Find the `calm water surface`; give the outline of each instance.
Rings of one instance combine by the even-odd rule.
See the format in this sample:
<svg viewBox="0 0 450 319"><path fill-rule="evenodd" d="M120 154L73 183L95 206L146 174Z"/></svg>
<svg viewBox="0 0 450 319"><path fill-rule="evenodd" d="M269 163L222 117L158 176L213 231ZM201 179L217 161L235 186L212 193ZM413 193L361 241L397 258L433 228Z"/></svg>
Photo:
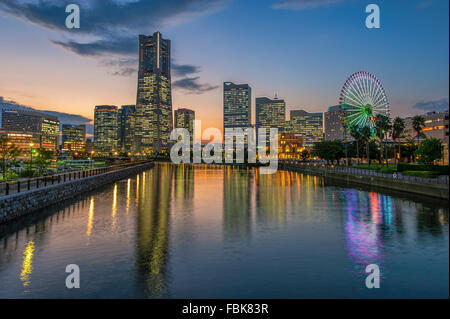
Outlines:
<svg viewBox="0 0 450 319"><path fill-rule="evenodd" d="M280 171L273 175L259 175L257 170L199 166L175 166L161 163L153 169L109 186L96 192L0 227L0 298L314 298L366 298L449 297L449 242L448 203L428 202L324 184L322 178ZM364 268L372 262L380 266L382 279L380 289L366 289ZM81 271L81 288L68 290L65 285L67 264L78 264Z"/></svg>

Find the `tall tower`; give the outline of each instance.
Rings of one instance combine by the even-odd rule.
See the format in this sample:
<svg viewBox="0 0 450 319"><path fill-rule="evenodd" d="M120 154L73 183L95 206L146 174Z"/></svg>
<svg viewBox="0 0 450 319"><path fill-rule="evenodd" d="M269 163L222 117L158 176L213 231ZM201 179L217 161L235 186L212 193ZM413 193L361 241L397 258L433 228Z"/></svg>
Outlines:
<svg viewBox="0 0 450 319"><path fill-rule="evenodd" d="M95 106L94 117L94 148L96 152L102 154L106 155L114 153L118 151L118 111L117 106L111 105L101 105Z"/></svg>
<svg viewBox="0 0 450 319"><path fill-rule="evenodd" d="M251 87L247 84L235 84L231 82L224 82L223 95L223 134L225 140L226 130L228 128L240 128L245 129L251 127ZM248 138L246 135L244 142L247 146Z"/></svg>
<svg viewBox="0 0 450 319"><path fill-rule="evenodd" d="M135 139L135 153L146 154L153 152L168 151L170 133L173 125L172 116L171 82L170 67L170 40L163 39L160 32L156 32L151 36L139 35L139 59L138 82L136 110Z"/></svg>

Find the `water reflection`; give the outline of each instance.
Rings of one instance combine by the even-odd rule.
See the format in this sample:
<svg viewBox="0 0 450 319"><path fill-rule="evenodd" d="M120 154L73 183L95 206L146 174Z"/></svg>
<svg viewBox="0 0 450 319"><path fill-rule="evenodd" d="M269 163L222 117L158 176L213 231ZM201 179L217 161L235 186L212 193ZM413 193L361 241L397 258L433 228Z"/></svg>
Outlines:
<svg viewBox="0 0 450 319"><path fill-rule="evenodd" d="M31 276L33 269L33 260L35 249L35 245L34 243L31 239L27 244L23 253L22 269L20 275L20 279L22 282L24 287L28 287L30 285L31 281Z"/></svg>
<svg viewBox="0 0 450 319"><path fill-rule="evenodd" d="M238 291L248 293L245 297L265 297L255 283L265 283L269 292L279 291L274 297L309 297L308 290L286 289L289 293L283 296L283 287L300 286L317 273L327 271L326 265L333 265L335 273L346 280L333 282L331 288L323 275L317 276L317 287L326 287L317 296L326 297L333 291L343 291L343 297L359 297L360 291L352 291L348 279L357 287L367 264L377 263L385 277L389 272L397 274L387 279L397 281L394 289L401 292L407 291L424 269L434 269L427 286L438 287L448 275L448 270L443 270L448 263L448 209L445 205L395 197L390 195L328 185L319 177L282 171L272 175L260 175L256 169L242 169L220 166L159 164L153 169L116 183L104 189L66 204L0 227L0 297L22 297L24 292L30 297L59 297L60 281L39 280L39 274L64 274L64 266L75 261L83 266L98 291L80 290L80 296L103 297L106 291L112 297L146 297L155 298L178 297L233 297L234 288L224 289L228 285L241 285ZM420 286L415 286L415 296L429 296ZM403 260L409 263L408 272L392 265L402 265ZM445 296L445 286L435 290L436 296ZM384 297L397 296L384 289ZM111 282L121 289L111 289Z"/></svg>
<svg viewBox="0 0 450 319"><path fill-rule="evenodd" d="M145 282L145 289L150 297L157 298L166 297L167 289L166 275L167 270L166 267L168 256L168 250L170 210L170 199L172 191L172 171L167 163L161 166L157 169L142 173L142 191L138 193L137 222L137 264L140 276L139 282Z"/></svg>

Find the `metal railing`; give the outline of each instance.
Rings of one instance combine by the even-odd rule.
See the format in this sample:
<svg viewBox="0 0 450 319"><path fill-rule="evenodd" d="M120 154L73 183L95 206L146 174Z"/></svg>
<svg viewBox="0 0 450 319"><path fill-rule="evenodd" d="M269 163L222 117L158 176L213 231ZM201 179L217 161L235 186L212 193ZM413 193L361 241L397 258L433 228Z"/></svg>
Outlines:
<svg viewBox="0 0 450 319"><path fill-rule="evenodd" d="M21 179L3 182L0 183L0 197L35 189L43 188L48 186L85 178L101 174L118 170L124 168L147 163L147 161L143 161L141 162L135 162L105 167L74 171L39 177L26 179Z"/></svg>
<svg viewBox="0 0 450 319"><path fill-rule="evenodd" d="M442 175L435 178L428 178L416 176L403 175L401 172L389 173L385 173L374 171L376 170L358 168L341 166L327 166L320 162L303 162L284 160L279 163L286 165L296 167L306 167L320 170L324 170L338 172L348 173L352 174L370 176L387 178L415 182L435 184L449 185L449 175Z"/></svg>

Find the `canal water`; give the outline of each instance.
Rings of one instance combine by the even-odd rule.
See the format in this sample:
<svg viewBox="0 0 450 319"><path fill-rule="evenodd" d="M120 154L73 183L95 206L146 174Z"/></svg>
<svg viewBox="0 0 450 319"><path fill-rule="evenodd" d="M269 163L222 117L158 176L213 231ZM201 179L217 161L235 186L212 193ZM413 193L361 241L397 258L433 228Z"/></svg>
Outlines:
<svg viewBox="0 0 450 319"><path fill-rule="evenodd" d="M448 202L429 201L330 185L318 177L280 170L273 175L260 175L256 169L158 164L155 168L92 193L0 227L0 298L374 298L449 298L449 220ZM71 263L80 267L80 289L66 289L66 267ZM375 263L380 269L380 288L367 289L365 267Z"/></svg>

